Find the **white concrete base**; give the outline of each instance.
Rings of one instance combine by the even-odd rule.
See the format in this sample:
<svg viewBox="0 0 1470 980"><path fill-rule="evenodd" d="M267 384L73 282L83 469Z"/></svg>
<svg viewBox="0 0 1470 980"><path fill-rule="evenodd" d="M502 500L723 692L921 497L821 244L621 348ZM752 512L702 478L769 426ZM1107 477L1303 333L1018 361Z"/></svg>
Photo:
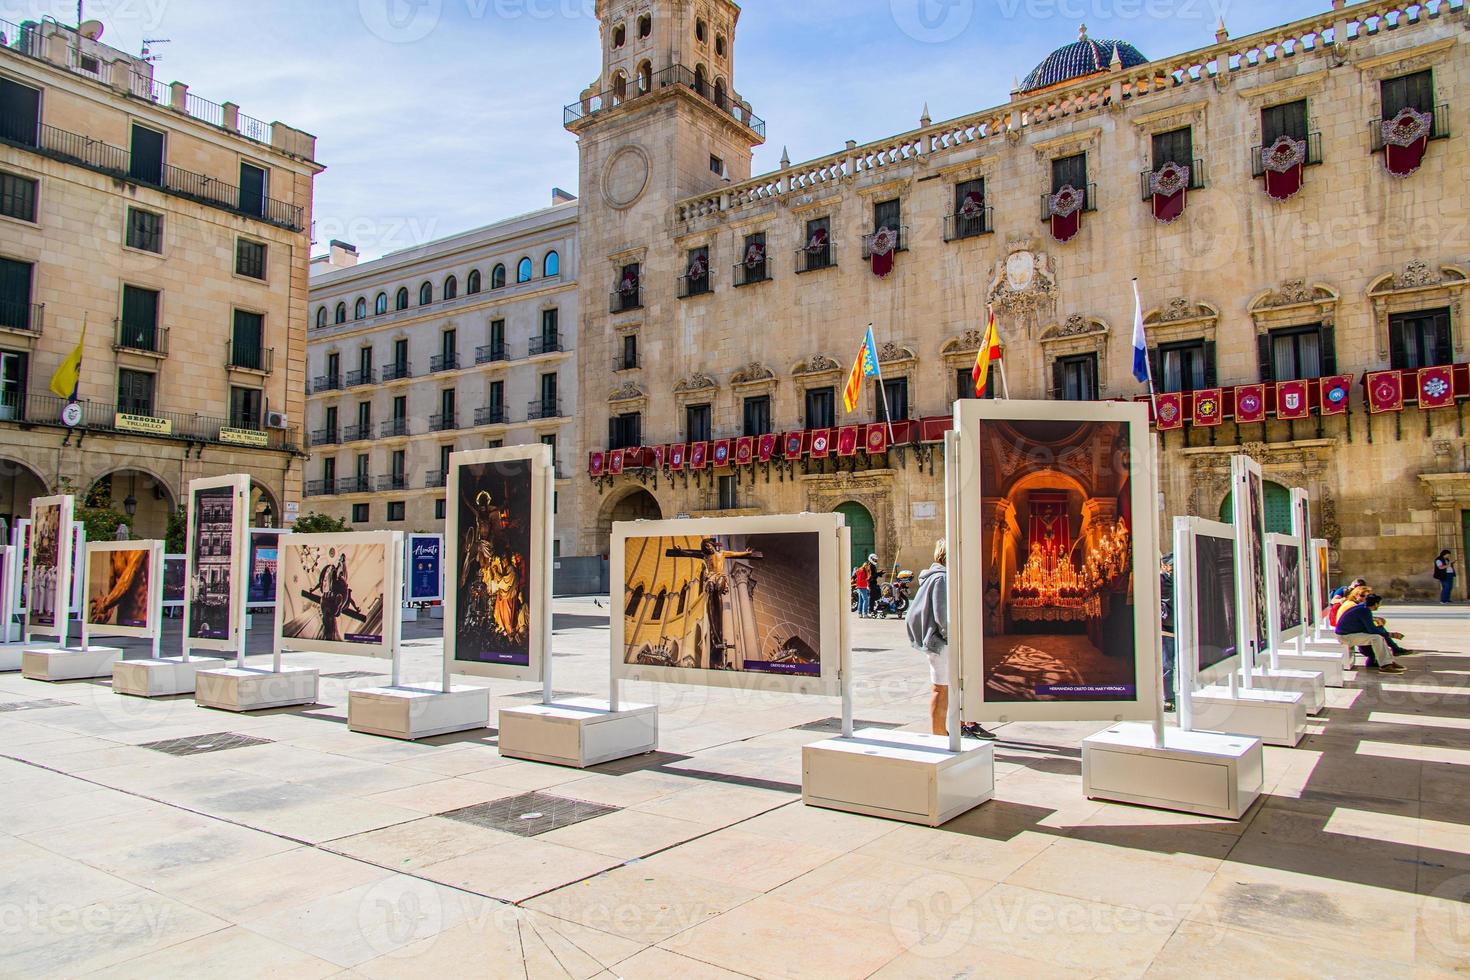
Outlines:
<svg viewBox="0 0 1470 980"><path fill-rule="evenodd" d="M254 668L230 668L197 672L196 678L195 700L200 706L242 712L297 705L308 705L316 702L319 688L319 669L284 665L280 673Z"/></svg>
<svg viewBox="0 0 1470 980"><path fill-rule="evenodd" d="M28 644L21 642L0 644L0 672L16 671L21 670L24 650L60 649L60 642L51 642L34 641Z"/></svg>
<svg viewBox="0 0 1470 980"><path fill-rule="evenodd" d="M1153 725L1125 722L1085 739L1082 744L1082 772L1085 796L1090 799L1121 802L1230 819L1240 819L1259 796L1263 785L1263 748L1259 738L1165 729L1165 746L1157 747Z"/></svg>
<svg viewBox="0 0 1470 980"><path fill-rule="evenodd" d="M1318 715L1326 708L1324 675L1319 671L1296 670L1283 668L1278 670L1262 667L1252 671L1252 683L1254 687L1269 690L1294 692L1302 694L1305 711L1309 715Z"/></svg>
<svg viewBox="0 0 1470 980"><path fill-rule="evenodd" d="M501 710L498 717L499 755L579 768L654 751L657 743L657 706L620 703L618 711L612 711L608 701L588 698L574 698L552 704L537 704Z"/></svg>
<svg viewBox="0 0 1470 980"><path fill-rule="evenodd" d="M22 675L30 680L55 681L112 677L113 665L123 657L122 648L101 646L90 646L86 648L68 648L30 644L22 652Z"/></svg>
<svg viewBox="0 0 1470 980"><path fill-rule="evenodd" d="M1277 650L1276 659L1279 669L1309 671L1322 673L1324 685L1328 687L1344 687L1345 673L1351 669L1351 650L1346 647L1338 647L1334 652L1297 654L1294 649Z"/></svg>
<svg viewBox="0 0 1470 980"><path fill-rule="evenodd" d="M803 746L803 802L808 805L876 816L936 827L992 798L994 791L994 743L962 738L960 753L950 752L948 736L878 729L861 729L850 738L828 739Z"/></svg>
<svg viewBox="0 0 1470 980"><path fill-rule="evenodd" d="M193 657L185 662L180 656L168 658L118 661L113 668L113 693L149 698L194 693L196 688L196 674L201 671L222 669L226 664L225 659L209 657Z"/></svg>
<svg viewBox="0 0 1470 980"><path fill-rule="evenodd" d="M489 689L469 686L454 686L447 692L437 688L415 688L402 686L356 689L349 692L348 726L351 731L409 740L456 732L487 728L489 724Z"/></svg>
<svg viewBox="0 0 1470 980"><path fill-rule="evenodd" d="M1302 694L1260 689L1238 689L1238 696L1232 699L1228 687L1214 686L1191 693L1191 723L1193 731L1251 736L1273 745L1292 747L1299 742L1304 732L1306 715Z"/></svg>

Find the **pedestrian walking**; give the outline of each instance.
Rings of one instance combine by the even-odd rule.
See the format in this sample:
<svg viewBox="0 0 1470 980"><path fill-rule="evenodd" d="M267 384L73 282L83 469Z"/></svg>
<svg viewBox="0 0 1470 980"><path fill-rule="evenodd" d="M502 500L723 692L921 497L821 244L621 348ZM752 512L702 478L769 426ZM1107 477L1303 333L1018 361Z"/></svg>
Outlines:
<svg viewBox="0 0 1470 980"><path fill-rule="evenodd" d="M1452 600L1453 589L1456 576L1455 563L1450 549L1444 549L1434 561L1434 577L1440 584L1440 603L1449 604Z"/></svg>

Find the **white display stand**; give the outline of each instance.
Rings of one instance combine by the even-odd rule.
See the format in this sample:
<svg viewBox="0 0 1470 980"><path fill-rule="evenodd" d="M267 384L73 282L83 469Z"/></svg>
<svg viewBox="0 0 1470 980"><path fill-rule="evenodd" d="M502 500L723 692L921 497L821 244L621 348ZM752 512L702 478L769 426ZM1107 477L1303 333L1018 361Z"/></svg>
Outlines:
<svg viewBox="0 0 1470 980"><path fill-rule="evenodd" d="M0 545L0 561L4 562L0 570L0 673L21 670L23 652L26 647L22 632L23 623L14 621L17 611L19 583L23 569L20 563L21 547ZM41 648L46 644L32 643L31 648ZM16 533L21 533L21 529L17 528Z"/></svg>
<svg viewBox="0 0 1470 980"><path fill-rule="evenodd" d="M196 689L197 675L200 671L223 669L227 663L223 658L205 657L182 657L157 657L139 660L120 660L113 666L113 692L117 694L151 698L193 693Z"/></svg>
<svg viewBox="0 0 1470 980"><path fill-rule="evenodd" d="M1126 722L1087 738L1083 743L1082 774L1087 798L1111 800L1230 819L1241 819L1258 797L1263 787L1263 751L1261 739L1166 728L1163 747L1157 745L1153 726Z"/></svg>
<svg viewBox="0 0 1470 980"><path fill-rule="evenodd" d="M986 741L960 739L961 689L952 685L947 722L948 736L874 729L853 732L849 616L840 616L841 658L842 735L803 746L803 802L808 805L937 826L992 799L994 790L994 744ZM959 554L957 517L962 484L959 472L959 434L953 430L945 435L946 531L950 556ZM948 563L949 595L965 595L963 563L952 558ZM950 677L960 678L960 643L952 643L948 649ZM948 636L958 637L959 603L949 603ZM850 528L838 528L838 555L850 555Z"/></svg>
<svg viewBox="0 0 1470 980"><path fill-rule="evenodd" d="M32 537L40 524L37 514L42 507L58 507L60 516L58 526L63 529L57 539L55 602L51 625L33 624L29 611L24 622L20 672L24 678L51 682L111 676L113 664L124 656L121 648L90 645L85 616L81 623L81 646L66 647L72 601L74 597L73 568L76 558L74 547L77 537L72 521L74 502L71 496L55 496L32 500ZM31 643L31 636L37 629L56 638L55 642ZM35 546L33 541L30 565L34 565ZM33 569L27 568L25 574L33 577Z"/></svg>
<svg viewBox="0 0 1470 980"><path fill-rule="evenodd" d="M1339 644L1336 651L1311 652L1288 649L1273 649L1273 659L1282 671L1303 671L1321 673L1325 687L1343 688L1351 669L1351 649Z"/></svg>
<svg viewBox="0 0 1470 980"><path fill-rule="evenodd" d="M316 703L319 689L319 669L293 666L283 667L278 662L270 669L236 667L196 672L195 701L200 706L236 712L245 712Z"/></svg>
<svg viewBox="0 0 1470 980"><path fill-rule="evenodd" d="M1213 685L1194 691L1186 701L1190 715L1188 722L1189 730L1253 736L1269 744L1288 747L1296 746L1304 734L1306 713L1302 694L1262 689Z"/></svg>
<svg viewBox="0 0 1470 980"><path fill-rule="evenodd" d="M1302 695L1304 709L1308 715L1318 715L1326 708L1325 681L1323 672L1314 670L1301 670L1285 668L1273 669L1257 667L1252 672L1252 685L1254 689L1294 692Z"/></svg>
<svg viewBox="0 0 1470 980"><path fill-rule="evenodd" d="M115 663L122 659L123 652L120 647L94 646L82 648L66 648L43 645L26 647L22 652L21 675L28 679L52 682L70 680L110 677Z"/></svg>

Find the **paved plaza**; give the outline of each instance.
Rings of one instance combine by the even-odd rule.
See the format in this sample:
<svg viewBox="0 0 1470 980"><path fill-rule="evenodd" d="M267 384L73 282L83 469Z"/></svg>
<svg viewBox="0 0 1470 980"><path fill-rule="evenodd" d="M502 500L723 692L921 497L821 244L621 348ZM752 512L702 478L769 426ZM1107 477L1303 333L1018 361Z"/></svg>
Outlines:
<svg viewBox="0 0 1470 980"><path fill-rule="evenodd" d="M1012 724L999 727L996 799L936 830L802 806L800 748L837 730L838 700L632 683L625 696L660 704L659 752L584 772L500 758L493 729L408 744L347 731L347 691L386 683L387 663L329 655L289 655L287 660L322 668L321 704L244 716L198 708L189 697L148 701L114 695L105 681L50 684L0 676L0 975L149 977L749 977L1186 976L1434 977L1470 974L1470 638L1464 606L1388 609L1417 655L1399 677L1358 672L1296 749L1266 748L1266 796L1239 823L1087 801L1081 794L1079 741L1101 725ZM927 669L896 621L857 623L853 651L858 723L920 729L927 715ZM587 599L556 602L556 691L597 695L607 691L607 610ZM407 625L406 680L438 679L438 622ZM494 709L535 701L535 684L473 680L492 689ZM254 663L268 650L268 631L258 619L250 644ZM176 619L164 649L178 645Z"/></svg>

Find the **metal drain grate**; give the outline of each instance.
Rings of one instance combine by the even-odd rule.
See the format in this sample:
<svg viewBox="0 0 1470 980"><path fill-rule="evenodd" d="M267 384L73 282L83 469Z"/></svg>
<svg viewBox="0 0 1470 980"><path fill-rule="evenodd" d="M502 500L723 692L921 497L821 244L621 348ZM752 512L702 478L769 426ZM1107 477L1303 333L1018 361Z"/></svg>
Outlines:
<svg viewBox="0 0 1470 980"><path fill-rule="evenodd" d="M789 730L839 733L842 728L840 717L834 717L794 726ZM866 728L892 730L904 727L899 723L894 723L854 719L853 726L855 730Z"/></svg>
<svg viewBox="0 0 1470 980"><path fill-rule="evenodd" d="M539 700L544 693L540 688L532 691L515 692L504 696L511 699L532 700ZM562 691L552 691L552 701L560 701L573 698L582 698L594 696L585 692Z"/></svg>
<svg viewBox="0 0 1470 980"><path fill-rule="evenodd" d="M321 678L341 679L346 680L370 677L377 677L390 676L383 673L357 670L321 674Z"/></svg>
<svg viewBox="0 0 1470 980"><path fill-rule="evenodd" d="M75 706L74 702L52 699L38 699L34 700L0 703L0 712L24 711L66 706Z"/></svg>
<svg viewBox="0 0 1470 980"><path fill-rule="evenodd" d="M155 750L178 757L221 751L238 748L266 744L273 744L273 740L229 732L192 736L149 743L143 743L139 747Z"/></svg>
<svg viewBox="0 0 1470 980"><path fill-rule="evenodd" d="M443 813L439 816L524 837L533 837L552 830L576 824L597 817L617 812L620 808L565 798L543 793L532 792L511 798L479 804Z"/></svg>

